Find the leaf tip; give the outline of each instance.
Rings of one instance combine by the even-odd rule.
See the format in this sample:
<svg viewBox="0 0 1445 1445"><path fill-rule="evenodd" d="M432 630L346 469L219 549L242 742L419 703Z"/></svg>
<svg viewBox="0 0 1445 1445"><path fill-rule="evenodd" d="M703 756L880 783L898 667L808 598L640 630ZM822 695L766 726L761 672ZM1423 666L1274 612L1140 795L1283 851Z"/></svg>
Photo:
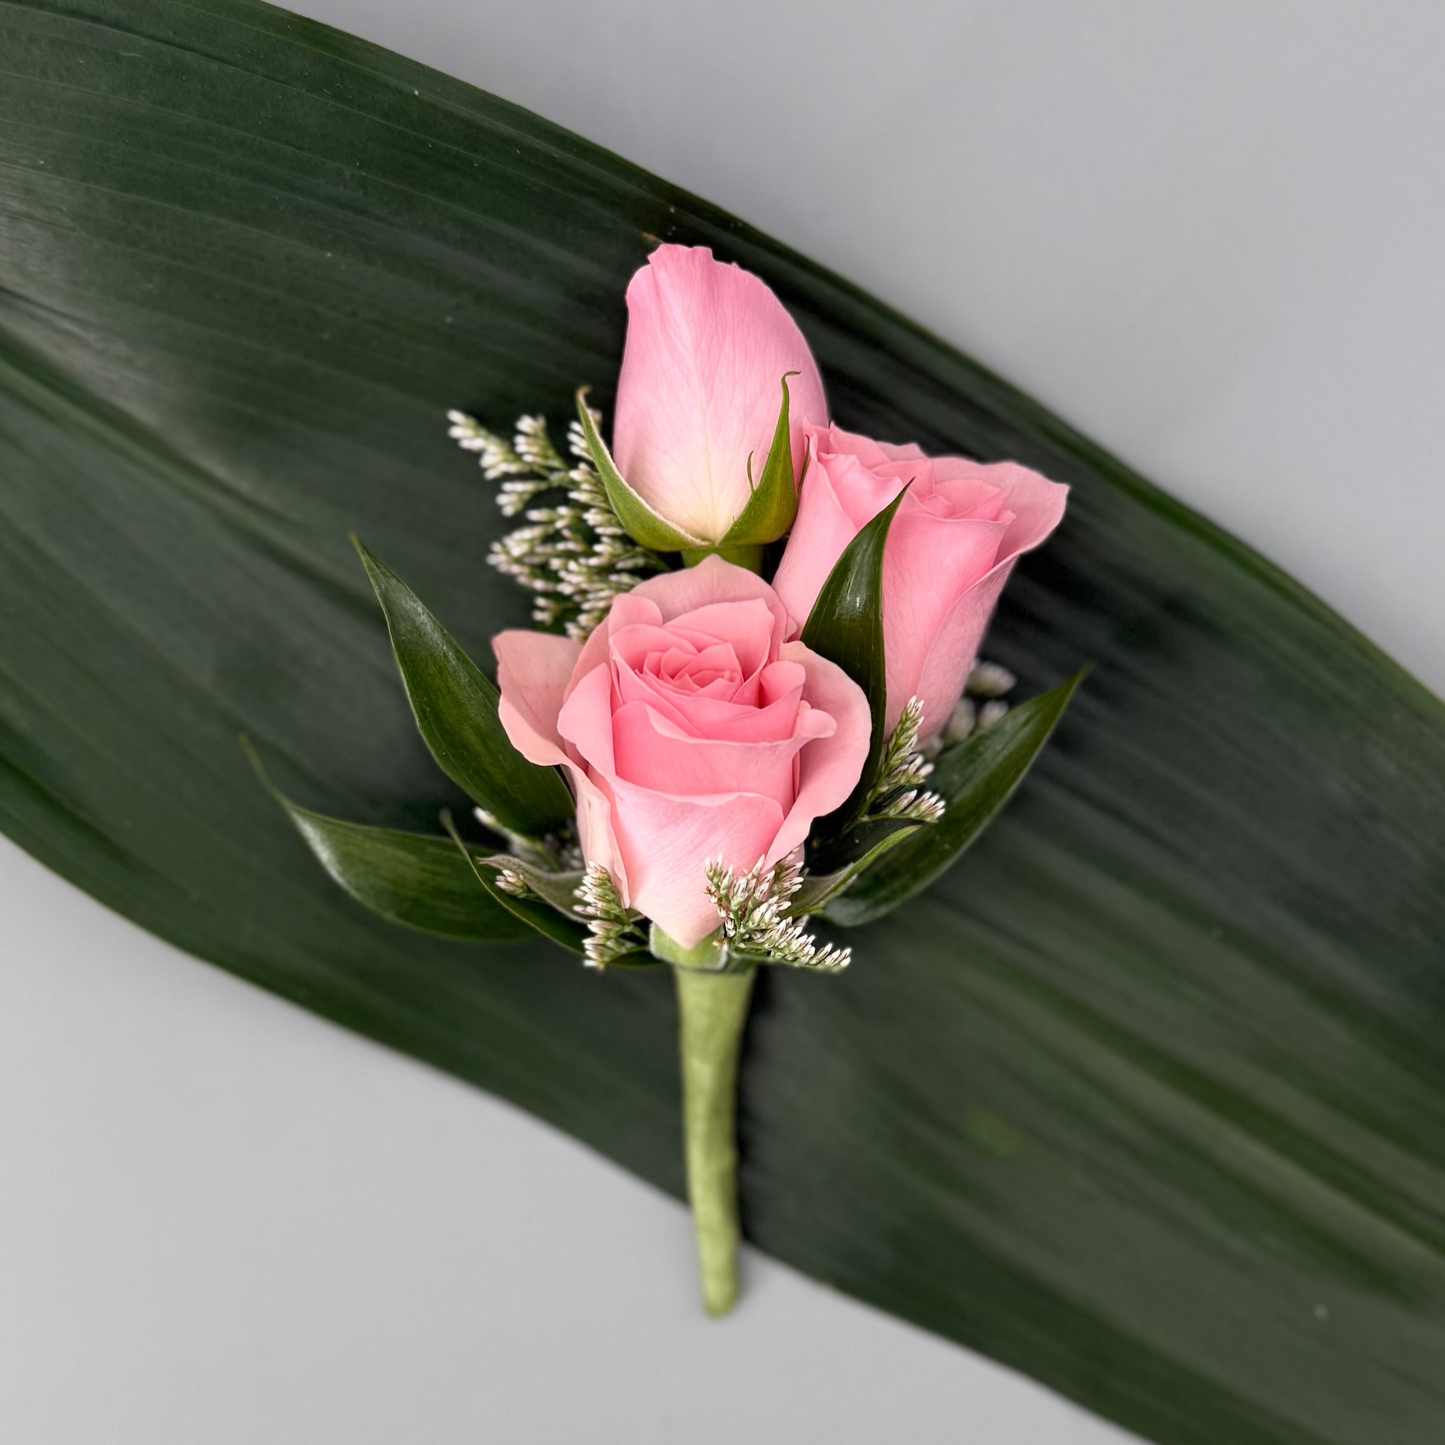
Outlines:
<svg viewBox="0 0 1445 1445"><path fill-rule="evenodd" d="M257 779L273 801L296 822L295 808L273 782L250 739L248 734L241 732L238 736L239 745Z"/></svg>

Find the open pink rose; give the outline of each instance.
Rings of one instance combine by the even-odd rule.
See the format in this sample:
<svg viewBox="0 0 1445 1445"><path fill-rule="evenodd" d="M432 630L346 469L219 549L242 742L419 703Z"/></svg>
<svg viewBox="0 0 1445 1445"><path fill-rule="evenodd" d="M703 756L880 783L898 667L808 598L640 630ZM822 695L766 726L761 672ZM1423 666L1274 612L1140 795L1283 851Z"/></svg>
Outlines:
<svg viewBox="0 0 1445 1445"><path fill-rule="evenodd" d="M884 556L883 614L887 686L887 725L891 730L909 699L916 695L923 704L922 737L941 731L958 701L987 624L1018 556L1042 543L1063 516L1068 488L1014 463L982 464L958 458L928 459L916 445L886 445L830 426L805 429L815 455L801 492L798 514L773 586L800 627L841 554L857 533L911 481L912 485L892 523Z"/></svg>
<svg viewBox="0 0 1445 1445"><path fill-rule="evenodd" d="M756 575L713 556L694 568L653 578L614 600L608 617L583 644L558 636L521 631L503 632L492 642L499 664L500 718L514 746L533 763L565 766L573 782L583 856L608 868L622 896L685 948L695 946L718 926L718 915L705 894L705 864L715 857L740 870L782 859L803 844L813 820L842 804L858 780L869 748L870 718L865 695L843 671L798 642L787 642L789 615L771 587Z"/></svg>
<svg viewBox="0 0 1445 1445"><path fill-rule="evenodd" d="M760 279L732 264L717 263L709 249L662 245L633 277L627 291L629 320L615 410L612 454L623 478L663 519L703 541L720 541L749 501L748 457L756 483L770 450L782 398L781 380L790 371L790 418L796 475L802 475L804 423L828 420L821 379L805 338L774 294Z"/></svg>

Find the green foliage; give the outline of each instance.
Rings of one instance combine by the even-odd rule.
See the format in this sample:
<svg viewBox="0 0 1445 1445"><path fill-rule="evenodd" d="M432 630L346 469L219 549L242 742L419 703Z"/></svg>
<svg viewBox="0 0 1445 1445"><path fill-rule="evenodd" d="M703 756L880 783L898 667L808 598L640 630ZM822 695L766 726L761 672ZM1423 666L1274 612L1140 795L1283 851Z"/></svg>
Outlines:
<svg viewBox="0 0 1445 1445"><path fill-rule="evenodd" d="M567 825L573 816L572 798L557 769L530 764L512 745L498 717L499 692L403 582L356 541L356 545L384 613L395 655L420 732L440 768L507 831L538 839Z"/></svg>
<svg viewBox="0 0 1445 1445"><path fill-rule="evenodd" d="M531 937L531 928L514 916L497 889L479 880L470 854L447 839L354 824L299 807L274 788L253 751L245 746L259 779L286 813L330 877L357 901L388 920L423 931L474 942L509 942Z"/></svg>
<svg viewBox="0 0 1445 1445"><path fill-rule="evenodd" d="M679 529L658 514L622 477L601 437L586 399L587 387L582 387L576 394L577 412L592 463L601 480L614 512L632 538L646 548L661 552L674 552L706 546L703 540Z"/></svg>
<svg viewBox="0 0 1445 1445"><path fill-rule="evenodd" d="M754 486L747 505L732 525L718 548L725 553L731 548L765 545L779 539L790 531L797 512L799 480L795 474L790 430L788 377L798 373L790 373L782 378L782 400L773 438L761 475Z"/></svg>
<svg viewBox="0 0 1445 1445"><path fill-rule="evenodd" d="M499 627L526 625L527 596L485 562L500 523L491 488L443 434L444 413L563 415L578 380L612 378L622 351L625 282L658 238L712 247L771 284L807 333L841 426L939 453L1021 461L1073 486L1069 515L1049 546L1020 563L987 643L1029 696L1097 664L1017 798L961 863L882 922L853 932L854 966L827 981L780 969L762 974L743 1066L743 1220L758 1246L837 1288L991 1355L1166 1445L1435 1445L1445 1413L1445 956L1445 708L1306 592L981 368L846 284L714 209L529 114L356 40L248 0L27 0L0 8L0 617L0 826L46 863L143 927L301 1004L502 1094L672 1192L681 1193L675 1000L657 975L590 972L543 940L487 949L379 924L335 886L254 779L234 741L247 730L286 790L323 813L421 833L459 796L419 744L376 607L345 538L356 531L417 588L475 658Z"/></svg>
<svg viewBox="0 0 1445 1445"><path fill-rule="evenodd" d="M485 859L479 858L461 837L449 811L443 811L442 820L459 856L470 868L478 885L498 900L509 913L544 937L578 954L584 953L587 930L569 913L532 891L524 879L519 866L513 866L509 855L492 855ZM505 860L500 867L494 866L499 860Z"/></svg>
<svg viewBox="0 0 1445 1445"><path fill-rule="evenodd" d="M947 804L942 820L921 828L873 864L846 893L829 903L827 918L842 925L856 926L881 918L928 887L975 842L1008 802L1046 745L1083 679L1082 673L1064 685L1016 707L997 722L974 732L966 741L942 753L927 783Z"/></svg>
<svg viewBox="0 0 1445 1445"><path fill-rule="evenodd" d="M838 559L814 604L801 636L805 645L842 668L865 691L872 719L869 754L855 790L838 810L817 825L821 843L811 864L824 871L836 865L837 848L832 836L854 823L873 789L885 743L886 674L882 614L882 580L884 552L889 529L906 490L862 528Z"/></svg>

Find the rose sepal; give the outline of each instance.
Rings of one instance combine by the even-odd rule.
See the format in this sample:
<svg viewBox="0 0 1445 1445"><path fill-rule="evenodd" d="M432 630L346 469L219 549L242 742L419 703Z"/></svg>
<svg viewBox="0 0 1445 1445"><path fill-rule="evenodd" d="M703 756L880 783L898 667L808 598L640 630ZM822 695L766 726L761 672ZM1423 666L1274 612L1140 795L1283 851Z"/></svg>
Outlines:
<svg viewBox="0 0 1445 1445"><path fill-rule="evenodd" d="M831 871L807 873L793 902L793 912L798 915L820 913L834 899L846 892L860 876L886 853L912 836L924 824L907 819L869 819L859 818L852 828L820 845L826 849L824 865Z"/></svg>
<svg viewBox="0 0 1445 1445"><path fill-rule="evenodd" d="M699 555L706 555L711 546L706 539L697 537L678 528L661 516L635 491L621 474L598 430L592 413L586 402L588 388L583 386L576 393L577 411L588 452L619 522L631 537L642 546L658 552L699 551Z"/></svg>
<svg viewBox="0 0 1445 1445"><path fill-rule="evenodd" d="M799 374L790 371L781 378L782 400L768 456L758 481L753 484L751 456L748 462L748 477L752 491L747 505L718 544L717 550L726 557L729 550L745 546L764 546L781 538L791 530L798 508L798 494L802 479L795 474L790 417L789 377ZM808 459L805 453L803 475L807 473Z"/></svg>
<svg viewBox="0 0 1445 1445"><path fill-rule="evenodd" d="M716 555L723 560L761 575L766 548L760 544L725 545L720 543L715 545L682 549L681 556L686 567L695 566L708 557Z"/></svg>
<svg viewBox="0 0 1445 1445"><path fill-rule="evenodd" d="M673 966L714 973L729 972L729 954L719 929L691 947L686 947L672 938L654 921L649 925L649 949L654 957Z"/></svg>

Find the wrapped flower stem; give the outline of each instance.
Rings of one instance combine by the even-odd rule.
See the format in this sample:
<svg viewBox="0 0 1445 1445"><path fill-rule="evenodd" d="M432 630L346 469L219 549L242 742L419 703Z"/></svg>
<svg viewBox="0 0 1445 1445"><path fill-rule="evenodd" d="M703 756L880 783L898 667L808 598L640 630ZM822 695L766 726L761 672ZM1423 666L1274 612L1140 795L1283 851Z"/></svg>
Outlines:
<svg viewBox="0 0 1445 1445"><path fill-rule="evenodd" d="M501 486L502 512L525 523L494 544L493 562L536 594L535 618L547 631L506 630L494 636L495 685L397 576L361 547L420 730L434 757L508 851L466 841L445 817L451 841L354 826L286 806L326 868L355 897L388 917L452 936L508 940L520 923L580 955L593 969L669 965L677 987L687 1177L707 1313L725 1315L738 1298L737 1088L741 1045L756 971L763 964L832 975L848 967L852 949L812 934L811 914L844 926L888 913L951 864L1008 797L1050 732L1074 684L1018 709L1015 722L944 749L953 708L966 687L992 696L1012 680L996 669L967 674L986 620L1018 553L1041 542L1061 516L1067 489L1019 466L927 458L916 446L889 447L829 427L819 376L801 332L765 284L703 249L661 245L628 289L629 333L618 390L613 456L582 388L567 462L537 415L523 416L510 442L461 412L448 413L451 433ZM934 765L921 754L936 734L942 790L924 790ZM901 584L921 587L929 605L897 604ZM770 582L765 547L789 538Z"/></svg>
<svg viewBox="0 0 1445 1445"><path fill-rule="evenodd" d="M738 1295L737 1252L740 1236L737 1196L736 1100L739 1056L756 973L752 968L739 972L714 972L680 966L674 967L680 1015L679 1031L684 1102L684 1129L689 1200L694 1217L703 1300L708 1314L717 1317L730 1311Z"/></svg>

